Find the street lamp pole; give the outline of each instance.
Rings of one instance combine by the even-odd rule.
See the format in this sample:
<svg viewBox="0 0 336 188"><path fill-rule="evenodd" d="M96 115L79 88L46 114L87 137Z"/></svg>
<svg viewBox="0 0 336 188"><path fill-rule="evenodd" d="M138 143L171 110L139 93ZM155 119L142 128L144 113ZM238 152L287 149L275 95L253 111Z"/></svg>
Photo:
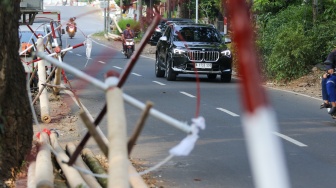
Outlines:
<svg viewBox="0 0 336 188"><path fill-rule="evenodd" d="M104 0L104 5L103 3L104 8L103 6L104 10L104 32L106 35L106 0Z"/></svg>
<svg viewBox="0 0 336 188"><path fill-rule="evenodd" d="M111 32L110 31L110 22L111 24L110 17L110 0L108 0L107 3L107 20L105 21L107 21L106 25L107 29L107 33Z"/></svg>

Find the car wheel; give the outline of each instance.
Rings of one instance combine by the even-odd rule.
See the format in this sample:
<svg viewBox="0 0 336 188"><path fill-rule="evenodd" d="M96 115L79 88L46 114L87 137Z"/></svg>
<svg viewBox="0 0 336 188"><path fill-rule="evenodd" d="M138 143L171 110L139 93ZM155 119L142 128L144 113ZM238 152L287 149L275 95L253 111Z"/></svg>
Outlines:
<svg viewBox="0 0 336 188"><path fill-rule="evenodd" d="M217 76L217 74L207 74L208 79L213 80L215 80Z"/></svg>
<svg viewBox="0 0 336 188"><path fill-rule="evenodd" d="M155 66L155 73L156 77L163 77L165 73L164 70L161 70L159 64L159 59L160 58L156 57Z"/></svg>
<svg viewBox="0 0 336 188"><path fill-rule="evenodd" d="M221 75L221 81L224 82L231 82L232 74L230 73L224 73L222 74Z"/></svg>
<svg viewBox="0 0 336 188"><path fill-rule="evenodd" d="M169 56L166 63L166 77L168 81L175 81L176 79L176 74L173 70L171 66L172 64L172 60Z"/></svg>

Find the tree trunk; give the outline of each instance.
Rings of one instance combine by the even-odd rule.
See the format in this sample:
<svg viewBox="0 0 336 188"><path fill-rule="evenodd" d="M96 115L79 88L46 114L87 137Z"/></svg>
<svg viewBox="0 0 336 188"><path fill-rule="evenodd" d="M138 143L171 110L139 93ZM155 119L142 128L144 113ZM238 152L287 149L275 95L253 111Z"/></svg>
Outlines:
<svg viewBox="0 0 336 188"><path fill-rule="evenodd" d="M318 0L313 0L312 7L313 5L313 23L316 23L317 18L318 14Z"/></svg>
<svg viewBox="0 0 336 188"><path fill-rule="evenodd" d="M2 0L0 3L0 82L0 186L3 180L10 178L14 178L27 154L30 150L32 145L33 132L32 121L32 113L29 105L28 94L26 88L26 83L25 72L18 53L19 45L18 29L20 13L20 7L19 9L20 0Z"/></svg>

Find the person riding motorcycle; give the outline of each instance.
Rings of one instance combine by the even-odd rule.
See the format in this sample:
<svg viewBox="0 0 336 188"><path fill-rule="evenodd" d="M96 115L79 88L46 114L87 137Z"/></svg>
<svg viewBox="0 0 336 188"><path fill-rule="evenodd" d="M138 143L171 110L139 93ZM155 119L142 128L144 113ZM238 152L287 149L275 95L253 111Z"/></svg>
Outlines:
<svg viewBox="0 0 336 188"><path fill-rule="evenodd" d="M70 26L74 26L76 29L76 24L75 19L76 21L76 17L71 17L66 25L67 25L66 29L68 32L68 27Z"/></svg>
<svg viewBox="0 0 336 188"><path fill-rule="evenodd" d="M328 113L332 116L333 119L336 119L336 75L334 73L334 69L330 67L332 67L333 66L329 66L328 70L329 73L326 79L326 87L325 85L327 92L328 97L328 101L329 107L330 109Z"/></svg>
<svg viewBox="0 0 336 188"><path fill-rule="evenodd" d="M321 109L324 108L331 108L331 109L328 113L332 115L332 116L336 115L336 95L335 91L336 87L336 74L335 76L334 71L336 64L336 50L335 48L328 56L324 64L326 64L326 73L322 75L322 79L321 83L322 89L322 96L323 102L320 107Z"/></svg>
<svg viewBox="0 0 336 188"><path fill-rule="evenodd" d="M122 50L123 54L126 50L125 47L125 39L130 39L134 38L134 32L132 29L131 31L130 24L128 24L127 23L126 28L123 32L121 36L122 42L122 46L123 52Z"/></svg>

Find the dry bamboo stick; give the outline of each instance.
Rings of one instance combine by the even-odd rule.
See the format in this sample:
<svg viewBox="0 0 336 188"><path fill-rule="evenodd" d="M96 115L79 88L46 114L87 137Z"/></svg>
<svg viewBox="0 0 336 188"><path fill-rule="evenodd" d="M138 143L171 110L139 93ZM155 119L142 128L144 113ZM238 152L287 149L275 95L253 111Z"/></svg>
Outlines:
<svg viewBox="0 0 336 188"><path fill-rule="evenodd" d="M47 83L46 83L42 85L50 87L55 87L62 90L72 90L68 87L64 87L51 84Z"/></svg>
<svg viewBox="0 0 336 188"><path fill-rule="evenodd" d="M108 147L105 143L103 139L102 139L97 131L95 126L91 121L83 110L81 110L80 115L80 116L82 119L82 120L87 127L91 136L93 137L99 147L102 151L105 156L108 157Z"/></svg>
<svg viewBox="0 0 336 188"><path fill-rule="evenodd" d="M104 168L102 167L100 163L96 158L90 149L86 148L85 147L82 151L82 153L83 159L88 166L91 170L93 172L96 174L106 174L106 172ZM99 183L102 187L107 187L107 179L105 178L97 178L97 179Z"/></svg>
<svg viewBox="0 0 336 188"><path fill-rule="evenodd" d="M128 155L130 155L133 147L135 145L136 141L142 130L144 126L144 124L149 114L149 112L153 104L152 102L148 102L147 101L146 106L140 118L137 123L136 128L129 140L128 143Z"/></svg>
<svg viewBox="0 0 336 188"><path fill-rule="evenodd" d="M138 173L130 161L128 161L129 163L128 172L129 170L129 180L132 186L132 188L145 188L149 187L147 185L142 178Z"/></svg>
<svg viewBox="0 0 336 188"><path fill-rule="evenodd" d="M66 176L67 181L71 188L72 187L88 187L88 186L77 170L72 167L67 165L65 162L67 162L69 159L68 155L65 153L63 149L59 144L57 140L57 136L56 133L52 132L50 136L51 144L57 154L56 156L55 156L58 163L63 171L65 176Z"/></svg>
<svg viewBox="0 0 336 188"><path fill-rule="evenodd" d="M79 172L82 177L88 185L89 187L94 188L99 188L101 187L96 178L89 174L84 173L80 171ZM68 142L66 146L66 151L67 151L69 155L73 155L74 152L76 148L75 144L71 142ZM88 166L86 165L81 157L78 157L75 162L75 165L78 166L83 169L89 170Z"/></svg>
<svg viewBox="0 0 336 188"><path fill-rule="evenodd" d="M57 66L55 73L54 85L59 86L61 82L61 76L62 68L58 67ZM59 95L60 91L60 89L56 87L53 87L53 94L55 95Z"/></svg>
<svg viewBox="0 0 336 188"><path fill-rule="evenodd" d="M29 82L29 84L32 84L32 82L34 78L37 71L37 68L35 68L31 75Z"/></svg>
<svg viewBox="0 0 336 188"><path fill-rule="evenodd" d="M42 87L43 85L42 89L39 89L39 91L32 103L34 104L40 96L44 90L46 86L47 82L49 82L52 76L55 71L55 69L53 69L51 73L46 80L45 83L41 83Z"/></svg>
<svg viewBox="0 0 336 188"><path fill-rule="evenodd" d="M51 159L51 152L48 146L49 144L49 137L47 133L41 131L39 140L40 144L39 150L36 158L35 177L36 187L41 188L49 188L53 187L54 176L53 175L53 167Z"/></svg>

